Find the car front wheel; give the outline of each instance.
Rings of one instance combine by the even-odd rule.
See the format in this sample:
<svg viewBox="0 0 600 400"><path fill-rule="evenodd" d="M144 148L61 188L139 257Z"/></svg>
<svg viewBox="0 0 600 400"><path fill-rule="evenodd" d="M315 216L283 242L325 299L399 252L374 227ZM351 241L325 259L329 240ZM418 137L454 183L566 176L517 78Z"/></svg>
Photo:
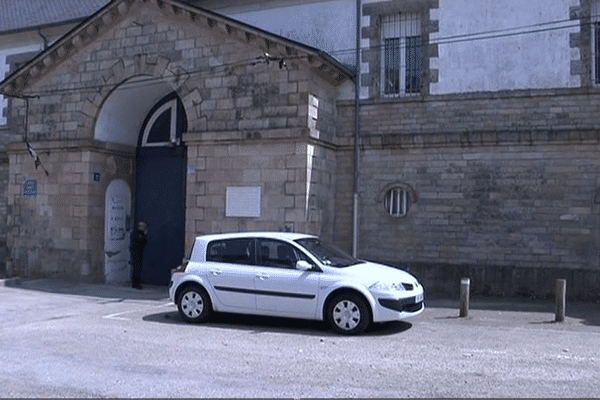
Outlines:
<svg viewBox="0 0 600 400"><path fill-rule="evenodd" d="M177 303L178 310L183 319L188 322L195 323L201 322L207 319L211 312L212 308L209 296L205 290L199 286L195 285L191 285L184 288L179 295Z"/></svg>
<svg viewBox="0 0 600 400"><path fill-rule="evenodd" d="M349 335L361 333L368 327L371 319L371 313L369 305L363 297L354 293L346 293L335 296L328 304L327 313L326 317L330 325L336 332Z"/></svg>

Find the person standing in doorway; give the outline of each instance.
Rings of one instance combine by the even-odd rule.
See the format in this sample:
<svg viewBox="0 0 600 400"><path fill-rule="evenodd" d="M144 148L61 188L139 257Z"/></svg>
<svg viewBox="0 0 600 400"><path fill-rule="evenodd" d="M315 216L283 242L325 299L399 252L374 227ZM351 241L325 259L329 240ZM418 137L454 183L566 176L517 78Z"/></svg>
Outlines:
<svg viewBox="0 0 600 400"><path fill-rule="evenodd" d="M146 245L148 231L146 223L140 220L137 225L136 229L131 233L130 250L132 269L132 288L141 289L141 273L144 249Z"/></svg>

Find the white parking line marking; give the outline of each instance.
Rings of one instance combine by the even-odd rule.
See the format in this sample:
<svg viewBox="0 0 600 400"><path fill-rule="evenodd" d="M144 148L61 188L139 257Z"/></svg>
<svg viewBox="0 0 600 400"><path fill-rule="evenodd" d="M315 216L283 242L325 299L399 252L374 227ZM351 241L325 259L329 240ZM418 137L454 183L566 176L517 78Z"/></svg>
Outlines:
<svg viewBox="0 0 600 400"><path fill-rule="evenodd" d="M103 319L122 320L127 321L132 319L130 318L121 317L121 316L127 314L142 312L146 311L150 309L161 308L171 306L175 305L174 304L173 302L169 302L169 303L158 306L148 308L132 310L106 315L102 317Z"/></svg>

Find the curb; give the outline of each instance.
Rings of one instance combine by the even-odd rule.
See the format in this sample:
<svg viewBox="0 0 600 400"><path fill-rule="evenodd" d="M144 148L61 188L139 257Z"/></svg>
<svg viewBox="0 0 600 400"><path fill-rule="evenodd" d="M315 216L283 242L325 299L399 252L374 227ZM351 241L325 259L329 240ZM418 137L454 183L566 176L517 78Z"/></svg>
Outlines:
<svg viewBox="0 0 600 400"><path fill-rule="evenodd" d="M0 279L0 287L4 286L5 287L11 287L20 286L21 284L21 278L17 277L14 278Z"/></svg>

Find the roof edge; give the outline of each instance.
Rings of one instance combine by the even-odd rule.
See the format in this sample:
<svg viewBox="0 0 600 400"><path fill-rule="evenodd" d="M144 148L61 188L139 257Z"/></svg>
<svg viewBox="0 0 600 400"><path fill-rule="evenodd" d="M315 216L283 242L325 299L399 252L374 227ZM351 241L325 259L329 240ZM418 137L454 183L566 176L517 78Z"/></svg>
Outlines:
<svg viewBox="0 0 600 400"><path fill-rule="evenodd" d="M194 21L202 21L211 29L218 29L231 36L235 36L237 31L243 32L237 38L249 42L258 38L263 41L261 45L265 50L265 56L276 55L279 59L292 58L294 54L300 52L305 54L307 62L311 68L332 85L337 86L347 79L353 80L356 76L354 72L324 51L275 34L209 10L183 3L177 0L113 0L93 14L83 20L76 26L51 45L0 82L0 93L10 97L24 97L24 93L30 84L37 80L49 70L65 61L75 53L90 43L114 23L128 13L135 2L150 3L175 14L183 14Z"/></svg>
<svg viewBox="0 0 600 400"><path fill-rule="evenodd" d="M0 36L9 35L17 33L25 32L30 31L36 31L49 28L67 25L80 23L89 17L81 17L79 18L75 18L73 19L50 23L45 24L35 25L24 27L2 31L0 31Z"/></svg>
<svg viewBox="0 0 600 400"><path fill-rule="evenodd" d="M117 0L113 0L88 17L78 20L81 22L48 47L8 76L2 81L0 81L0 93L10 97L24 97L23 92L30 81L36 80L43 75L45 71L67 59L85 45L89 44L90 40L95 37L100 33L95 25L89 25L95 20L102 19L105 24L110 21L105 16L116 10L120 13L124 6L119 5L132 0L122 0L121 3ZM95 28L96 32L91 28Z"/></svg>

